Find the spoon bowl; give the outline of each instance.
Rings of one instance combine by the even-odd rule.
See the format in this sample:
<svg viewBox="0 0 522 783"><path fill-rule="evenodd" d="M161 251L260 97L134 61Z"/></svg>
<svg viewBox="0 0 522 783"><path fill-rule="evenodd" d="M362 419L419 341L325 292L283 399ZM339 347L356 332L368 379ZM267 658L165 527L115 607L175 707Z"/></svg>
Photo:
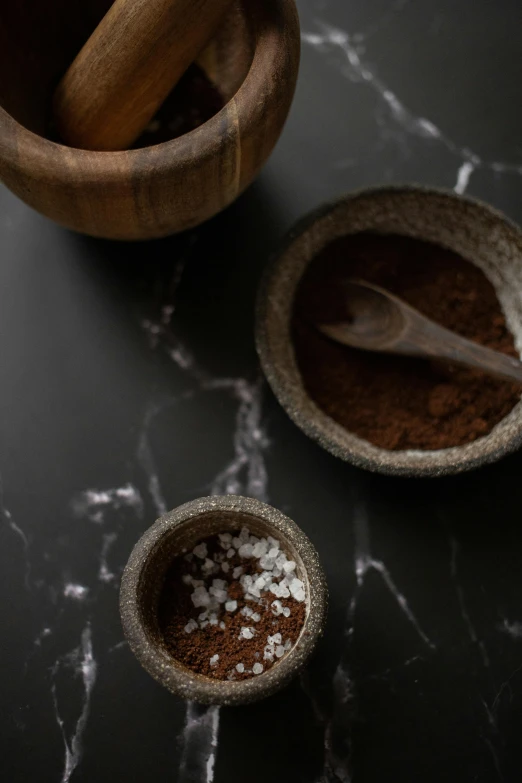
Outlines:
<svg viewBox="0 0 522 783"><path fill-rule="evenodd" d="M435 359L444 359L476 369L501 378L522 382L522 363L516 359L464 338L434 322L390 292L378 286L361 281L347 281L346 288L349 320L345 322L320 325L319 330L328 337L347 346L372 351Z"/></svg>

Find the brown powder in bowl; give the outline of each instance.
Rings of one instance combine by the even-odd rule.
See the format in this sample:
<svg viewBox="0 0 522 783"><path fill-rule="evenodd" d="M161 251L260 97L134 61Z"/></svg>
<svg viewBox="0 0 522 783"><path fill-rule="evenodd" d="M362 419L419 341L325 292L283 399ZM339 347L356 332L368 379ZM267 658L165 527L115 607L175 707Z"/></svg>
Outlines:
<svg viewBox="0 0 522 783"><path fill-rule="evenodd" d="M219 680L241 680L258 675L272 667L292 649L300 635L306 616L305 587L297 572L297 565L287 557L276 539L252 536L246 527L236 534L228 532L204 539L191 552L176 558L168 572L160 601L159 614L160 625L168 650L174 658L197 673Z"/></svg>
<svg viewBox="0 0 522 783"><path fill-rule="evenodd" d="M517 356L512 335L508 330L494 288L482 271L453 252L427 242L401 236L360 233L338 239L325 248L309 265L298 288L294 305L293 334L296 357L306 390L320 408L346 429L378 446L388 449L437 449L463 445L489 433L512 409L520 399L521 388L518 384L496 379L481 372L439 362L367 352L339 345L320 334L313 324L347 320L347 311L342 282L350 278L361 279L390 290L433 320L467 338L512 356Z"/></svg>

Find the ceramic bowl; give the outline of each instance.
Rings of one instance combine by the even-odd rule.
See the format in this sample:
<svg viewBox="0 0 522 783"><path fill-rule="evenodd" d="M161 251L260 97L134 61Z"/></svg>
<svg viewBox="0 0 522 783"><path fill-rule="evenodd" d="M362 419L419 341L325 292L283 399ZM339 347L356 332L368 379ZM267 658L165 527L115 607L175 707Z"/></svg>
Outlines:
<svg viewBox="0 0 522 783"><path fill-rule="evenodd" d="M444 191L414 186L397 186L371 189L349 195L322 207L307 217L292 231L265 274L259 293L256 330L258 351L264 372L275 394L290 417L304 432L337 457L366 469L399 476L441 476L463 472L497 460L518 448L522 442L522 403L518 404L489 434L463 446L430 451L412 450L392 451L378 447L346 430L319 408L306 392L296 361L291 338L291 321L294 297L300 280L308 265L325 246L339 237L364 231L397 234L424 240L449 248L479 267L493 284L518 351L522 351L522 231L502 214L485 204Z"/></svg>
<svg viewBox="0 0 522 783"><path fill-rule="evenodd" d="M173 693L183 698L207 704L235 705L251 702L268 696L281 688L302 669L312 653L324 629L327 609L327 589L324 574L316 551L311 542L295 523L279 511L257 500L230 495L194 500L161 517L143 536L135 546L123 574L120 597L120 608L124 632L133 652L144 669L161 684ZM263 674L239 682L215 680L195 673L174 659L167 650L158 623L158 604L167 571L174 558L184 550L193 548L200 540L217 533L239 530L245 524L253 534L278 538L283 549L297 564L297 575L305 583L307 598L306 619L297 643L281 660Z"/></svg>

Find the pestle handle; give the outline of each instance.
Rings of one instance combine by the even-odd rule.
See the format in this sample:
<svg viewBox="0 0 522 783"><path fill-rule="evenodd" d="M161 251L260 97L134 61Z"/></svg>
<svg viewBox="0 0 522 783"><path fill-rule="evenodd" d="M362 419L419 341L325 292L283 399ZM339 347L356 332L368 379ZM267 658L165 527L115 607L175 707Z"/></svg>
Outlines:
<svg viewBox="0 0 522 783"><path fill-rule="evenodd" d="M58 86L54 99L54 113L57 129L62 139L71 146L94 150L115 150L129 148L139 136L186 70L210 40L232 0L116 0L74 61Z"/></svg>

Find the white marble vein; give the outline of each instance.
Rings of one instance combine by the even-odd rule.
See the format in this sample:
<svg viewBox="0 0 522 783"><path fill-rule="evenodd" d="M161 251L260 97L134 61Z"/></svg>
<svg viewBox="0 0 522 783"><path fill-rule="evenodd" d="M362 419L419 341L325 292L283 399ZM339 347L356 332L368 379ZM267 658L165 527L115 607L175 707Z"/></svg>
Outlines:
<svg viewBox="0 0 522 783"><path fill-rule="evenodd" d="M4 501L2 477L0 475L0 522L4 523L20 541L23 549L24 561L24 585L28 591L30 588L31 567L30 554L30 546L28 537L19 525L14 520L10 512L6 507Z"/></svg>
<svg viewBox="0 0 522 783"><path fill-rule="evenodd" d="M510 623L505 617L500 629L515 639L522 639L522 622L516 621Z"/></svg>
<svg viewBox="0 0 522 783"><path fill-rule="evenodd" d="M90 625L87 625L82 633L80 645L67 655L57 661L52 671L53 678L52 693L56 720L61 731L65 750L64 766L61 783L69 783L73 773L81 761L83 750L83 739L90 712L91 698L97 675L97 665L93 655L92 638ZM56 675L65 668L73 670L74 676L81 677L83 685L83 700L80 712L71 736L67 736L63 718L61 714L56 685Z"/></svg>
<svg viewBox="0 0 522 783"><path fill-rule="evenodd" d="M513 173L522 176L522 165L508 162L483 160L477 153L467 147L457 144L450 138L430 119L414 113L402 102L398 96L381 78L363 57L365 35L360 33L350 34L346 31L317 19L316 24L317 31L303 31L302 38L303 42L329 57L334 67L339 67L338 54L343 56L340 69L342 74L352 81L364 83L375 93L397 129L403 133L441 144L449 152L459 158L462 162L458 169L454 191L461 194L466 191L470 178L474 171L480 168L497 173Z"/></svg>
<svg viewBox="0 0 522 783"><path fill-rule="evenodd" d="M430 649L435 650L435 645L426 634L414 614L406 598L396 585L389 571L383 562L372 557L370 547L369 527L366 508L359 503L354 512L355 562L355 570L357 582L357 587L352 600L352 613L359 593L363 587L366 575L372 570L380 574L385 585L394 598L398 605L421 639Z"/></svg>
<svg viewBox="0 0 522 783"><path fill-rule="evenodd" d="M187 705L187 713L185 726L181 737L182 747L182 753L179 771L178 783L213 783L215 762L218 743L219 719L219 706L206 707L190 702Z"/></svg>
<svg viewBox="0 0 522 783"><path fill-rule="evenodd" d="M72 500L72 507L76 517L85 517L97 524L103 523L107 509L117 510L124 507L132 508L140 519L143 514L143 502L139 490L128 482L125 486L105 490L91 489L83 491Z"/></svg>
<svg viewBox="0 0 522 783"><path fill-rule="evenodd" d="M89 591L88 587L80 584L74 583L68 583L64 584L63 593L64 597L74 599L72 600L81 601L85 600L88 595Z"/></svg>
<svg viewBox="0 0 522 783"><path fill-rule="evenodd" d="M117 533L110 533L108 534L104 534L100 556L98 575L98 579L102 582L109 583L116 581L116 574L111 571L108 565L107 558L108 558L109 550L117 539Z"/></svg>
<svg viewBox="0 0 522 783"><path fill-rule="evenodd" d="M457 557L459 550L459 545L455 538L450 537L450 548L451 552L450 565L450 573L455 585L462 619L472 643L476 645L480 653L484 667L489 667L489 657L485 645L478 637L474 626L468 611L463 590L458 580L457 561Z"/></svg>

